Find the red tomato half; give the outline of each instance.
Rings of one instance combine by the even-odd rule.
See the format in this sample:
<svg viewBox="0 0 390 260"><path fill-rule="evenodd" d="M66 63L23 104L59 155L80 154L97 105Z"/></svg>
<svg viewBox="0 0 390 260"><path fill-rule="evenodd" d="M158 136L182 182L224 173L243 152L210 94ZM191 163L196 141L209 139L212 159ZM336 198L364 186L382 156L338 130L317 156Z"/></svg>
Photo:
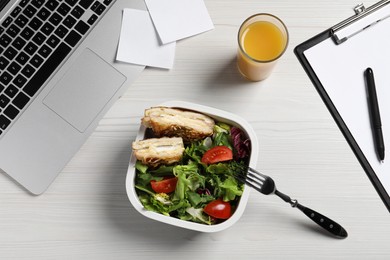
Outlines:
<svg viewBox="0 0 390 260"><path fill-rule="evenodd" d="M164 179L160 181L156 181L154 180L150 181L151 186L153 190L157 193L170 193L174 191L175 191L176 186L177 182L177 177L173 177L173 178Z"/></svg>
<svg viewBox="0 0 390 260"><path fill-rule="evenodd" d="M216 146L212 148L205 152L201 160L203 163L208 164L218 163L219 162L231 160L233 159L233 153L231 149L226 146Z"/></svg>
<svg viewBox="0 0 390 260"><path fill-rule="evenodd" d="M212 217L220 219L226 219L230 218L231 214L231 206L229 202L224 202L223 200L220 199L212 201L205 206L204 211L204 212Z"/></svg>

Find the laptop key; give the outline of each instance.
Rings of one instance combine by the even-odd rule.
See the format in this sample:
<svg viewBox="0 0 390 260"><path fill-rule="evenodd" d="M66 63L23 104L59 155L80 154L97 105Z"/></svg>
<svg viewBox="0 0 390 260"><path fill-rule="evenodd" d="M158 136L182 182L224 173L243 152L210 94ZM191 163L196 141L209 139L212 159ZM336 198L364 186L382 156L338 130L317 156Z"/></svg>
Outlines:
<svg viewBox="0 0 390 260"><path fill-rule="evenodd" d="M12 82L18 87L20 88L24 86L23 85L27 82L27 79L21 75L18 75Z"/></svg>
<svg viewBox="0 0 390 260"><path fill-rule="evenodd" d="M41 20L36 17L35 17L29 22L29 26L34 30L38 30L41 26L44 23Z"/></svg>
<svg viewBox="0 0 390 260"><path fill-rule="evenodd" d="M0 82L4 84L4 85L8 85L11 81L13 77L6 71L4 71L0 76Z"/></svg>
<svg viewBox="0 0 390 260"><path fill-rule="evenodd" d="M54 26L47 22L48 23L46 23L42 26L41 31L47 36L49 36L54 29Z"/></svg>
<svg viewBox="0 0 390 260"><path fill-rule="evenodd" d="M17 108L22 109L23 109L24 106L29 102L30 98L22 92L21 92L13 99L12 104L16 106Z"/></svg>
<svg viewBox="0 0 390 260"><path fill-rule="evenodd" d="M73 26L76 22L76 19L72 18L74 17L68 16L67 16L63 22L64 25L69 28L69 29L73 27Z"/></svg>
<svg viewBox="0 0 390 260"><path fill-rule="evenodd" d="M0 129L4 130L8 127L11 122L10 120L3 115L0 115Z"/></svg>
<svg viewBox="0 0 390 260"><path fill-rule="evenodd" d="M0 59L0 70L4 70L7 66L9 63L9 61L5 58L1 56Z"/></svg>
<svg viewBox="0 0 390 260"><path fill-rule="evenodd" d="M12 39L7 35L6 34L2 34L0 37L0 45L4 47L6 47L11 43Z"/></svg>
<svg viewBox="0 0 390 260"><path fill-rule="evenodd" d="M40 32L37 32L33 38L33 40L32 38L33 42L37 44L37 45L41 45L46 39L47 37Z"/></svg>
<svg viewBox="0 0 390 260"><path fill-rule="evenodd" d="M12 60L16 55L18 53L17 50L16 50L11 46L7 48L4 53L4 56L10 60Z"/></svg>
<svg viewBox="0 0 390 260"><path fill-rule="evenodd" d="M104 5L100 4L93 10L96 14L101 15L103 13L106 8Z"/></svg>
<svg viewBox="0 0 390 260"><path fill-rule="evenodd" d="M4 108L5 107L7 106L10 101L10 99L3 94L1 95L0 96L0 107Z"/></svg>
<svg viewBox="0 0 390 260"><path fill-rule="evenodd" d="M81 0L79 3L79 5L86 9L88 9L91 4L92 4L94 0Z"/></svg>
<svg viewBox="0 0 390 260"><path fill-rule="evenodd" d="M28 4L29 0L22 0L21 2L20 0L19 6L24 7Z"/></svg>
<svg viewBox="0 0 390 260"><path fill-rule="evenodd" d="M63 3L58 7L57 12L64 16L66 16L68 14L71 9L67 4Z"/></svg>
<svg viewBox="0 0 390 260"><path fill-rule="evenodd" d="M59 44L60 40L59 38L54 35L51 35L47 41L46 43L51 47L54 48Z"/></svg>
<svg viewBox="0 0 390 260"><path fill-rule="evenodd" d="M33 36L34 32L31 28L27 27L21 32L21 36L26 40L32 39L30 38Z"/></svg>
<svg viewBox="0 0 390 260"><path fill-rule="evenodd" d="M15 62L13 62L8 66L7 71L14 75L15 75L21 70L21 66L17 63Z"/></svg>
<svg viewBox="0 0 390 260"><path fill-rule="evenodd" d="M7 17L2 23L2 25L5 29L6 28L12 23L13 19L11 17Z"/></svg>
<svg viewBox="0 0 390 260"><path fill-rule="evenodd" d="M15 60L22 65L26 64L26 63L30 57L30 56L25 53L26 52L23 52L19 53L17 57L16 56Z"/></svg>
<svg viewBox="0 0 390 260"><path fill-rule="evenodd" d="M11 12L11 16L15 18L15 17L21 12L22 8L18 6Z"/></svg>
<svg viewBox="0 0 390 260"><path fill-rule="evenodd" d="M92 9L93 11L98 8L99 5L100 7L100 2L99 1L95 1L91 7L91 11Z"/></svg>
<svg viewBox="0 0 390 260"><path fill-rule="evenodd" d="M44 7L38 12L37 16L43 20L44 21L50 16L51 12L47 9Z"/></svg>
<svg viewBox="0 0 390 260"><path fill-rule="evenodd" d="M61 38L65 37L65 36L69 31L65 26L61 25L56 29L55 33L57 36Z"/></svg>
<svg viewBox="0 0 390 260"><path fill-rule="evenodd" d="M43 0L32 0L32 4L36 7L39 8L43 5L45 1Z"/></svg>
<svg viewBox="0 0 390 260"><path fill-rule="evenodd" d="M75 29L76 31L83 35L84 34L89 30L90 26L83 21L81 20L76 24Z"/></svg>
<svg viewBox="0 0 390 260"><path fill-rule="evenodd" d="M9 35L13 38L15 38L18 34L20 31L20 29L14 24L12 24L6 31L8 34Z"/></svg>
<svg viewBox="0 0 390 260"><path fill-rule="evenodd" d="M22 39L22 38L18 36L12 43L12 46L16 48L18 50L20 50L25 46L26 42L26 41Z"/></svg>
<svg viewBox="0 0 390 260"><path fill-rule="evenodd" d="M38 10L31 5L29 5L23 10L23 14L24 14L28 17L30 18L33 17L33 16L37 11Z"/></svg>
<svg viewBox="0 0 390 260"><path fill-rule="evenodd" d="M23 89L29 96L33 96L45 82L61 63L66 56L71 52L71 48L64 43L61 43L53 53L49 57L43 64L41 68L37 71L31 79L25 86Z"/></svg>
<svg viewBox="0 0 390 260"><path fill-rule="evenodd" d="M49 0L45 5L49 10L54 11L57 6L59 5L58 1L54 0Z"/></svg>
<svg viewBox="0 0 390 260"><path fill-rule="evenodd" d="M20 111L11 104L4 110L4 113L7 117L11 119L15 119L19 112Z"/></svg>
<svg viewBox="0 0 390 260"><path fill-rule="evenodd" d="M79 18L83 15L84 11L80 6L76 6L76 8L75 6L71 13L74 17L78 19Z"/></svg>
<svg viewBox="0 0 390 260"><path fill-rule="evenodd" d="M31 59L29 63L35 67L36 68L38 68L43 62L43 57L42 59L39 55L35 54L37 55L34 55Z"/></svg>
<svg viewBox="0 0 390 260"><path fill-rule="evenodd" d="M12 98L17 94L18 90L18 88L11 84L11 85L7 87L7 88L4 92L8 97Z"/></svg>
<svg viewBox="0 0 390 260"><path fill-rule="evenodd" d="M27 64L22 70L21 72L24 76L28 78L32 76L36 70L37 69L34 69L31 65Z"/></svg>
<svg viewBox="0 0 390 260"><path fill-rule="evenodd" d="M87 21L88 24L93 25L93 24L98 18L99 17L95 14L92 14L91 16Z"/></svg>
<svg viewBox="0 0 390 260"><path fill-rule="evenodd" d="M50 22L55 26L57 26L62 20L64 18L57 13L53 13L49 19Z"/></svg>
<svg viewBox="0 0 390 260"><path fill-rule="evenodd" d="M25 50L27 54L32 55L35 53L38 48L39 47L34 44L35 43L29 42L24 49Z"/></svg>
<svg viewBox="0 0 390 260"><path fill-rule="evenodd" d="M70 5L70 6L74 6L77 2L79 0L66 0L64 1Z"/></svg>
<svg viewBox="0 0 390 260"><path fill-rule="evenodd" d="M81 41L82 36L75 31L73 30L66 36L65 41L67 43L71 46L74 47L79 41L80 39Z"/></svg>
<svg viewBox="0 0 390 260"><path fill-rule="evenodd" d="M15 25L16 24L21 28L23 28L28 22L28 18L26 17L22 14L21 13L15 21Z"/></svg>
<svg viewBox="0 0 390 260"><path fill-rule="evenodd" d="M44 58L48 57L48 56L51 52L52 51L50 47L45 44L39 49L38 53Z"/></svg>

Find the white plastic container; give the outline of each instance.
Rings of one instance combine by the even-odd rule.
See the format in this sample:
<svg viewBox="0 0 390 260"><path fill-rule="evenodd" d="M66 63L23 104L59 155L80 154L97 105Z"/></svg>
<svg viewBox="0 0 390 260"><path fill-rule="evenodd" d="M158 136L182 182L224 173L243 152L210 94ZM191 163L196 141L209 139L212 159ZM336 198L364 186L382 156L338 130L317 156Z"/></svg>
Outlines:
<svg viewBox="0 0 390 260"><path fill-rule="evenodd" d="M230 218L221 223L213 225L209 225L182 220L173 217L167 216L154 212L146 210L139 200L136 192L134 179L136 175L136 171L135 167L136 159L132 153L130 160L126 180L126 189L129 200L137 211L148 218L168 224L192 230L203 232L215 232L223 230L233 225L242 215L245 209L249 197L250 189L247 187L245 188L234 213ZM258 156L258 143L256 135L249 123L242 118L234 114L213 108L192 103L177 101L170 101L159 105L162 106L186 109L202 113L207 115L219 122L224 122L230 125L236 126L243 130L246 135L251 141L251 153L249 162L249 166L256 169L256 165ZM146 129L142 124L137 135L136 140L143 140Z"/></svg>

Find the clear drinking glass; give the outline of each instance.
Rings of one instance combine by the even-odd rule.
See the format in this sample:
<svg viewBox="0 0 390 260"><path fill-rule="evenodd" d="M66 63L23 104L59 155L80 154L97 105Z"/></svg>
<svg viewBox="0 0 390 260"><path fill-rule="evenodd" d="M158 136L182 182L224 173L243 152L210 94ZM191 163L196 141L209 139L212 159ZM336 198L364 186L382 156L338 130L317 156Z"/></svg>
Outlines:
<svg viewBox="0 0 390 260"><path fill-rule="evenodd" d="M238 69L243 76L249 80L254 81L259 81L268 77L271 73L277 61L283 54L288 46L289 36L288 31L284 23L277 17L271 14L264 13L260 13L249 17L242 24L238 33L238 46L237 63Z"/></svg>

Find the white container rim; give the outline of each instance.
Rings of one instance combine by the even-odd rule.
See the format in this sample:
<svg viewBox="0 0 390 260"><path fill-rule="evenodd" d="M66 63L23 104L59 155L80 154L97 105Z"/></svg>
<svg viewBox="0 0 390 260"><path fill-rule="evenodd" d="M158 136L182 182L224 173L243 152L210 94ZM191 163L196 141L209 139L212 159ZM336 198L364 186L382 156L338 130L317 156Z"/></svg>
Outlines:
<svg viewBox="0 0 390 260"><path fill-rule="evenodd" d="M158 221L168 224L192 230L203 232L216 232L221 231L231 226L239 220L245 209L249 196L250 188L246 186L241 197L237 208L232 216L228 219L221 223L213 225L207 225L178 219L173 217L162 215L162 214L146 210L139 200L134 186L135 168L136 158L132 152L126 178L126 192L131 203L137 211L146 217ZM196 111L207 115L218 121L223 122L240 127L251 141L251 153L249 163L250 168L256 168L258 153L258 141L254 130L248 122L238 115L211 107L183 101L174 101L176 100L163 103L157 106L170 107ZM141 125L137 135L136 140L143 140L146 128Z"/></svg>

